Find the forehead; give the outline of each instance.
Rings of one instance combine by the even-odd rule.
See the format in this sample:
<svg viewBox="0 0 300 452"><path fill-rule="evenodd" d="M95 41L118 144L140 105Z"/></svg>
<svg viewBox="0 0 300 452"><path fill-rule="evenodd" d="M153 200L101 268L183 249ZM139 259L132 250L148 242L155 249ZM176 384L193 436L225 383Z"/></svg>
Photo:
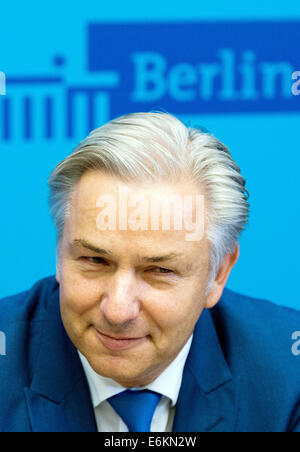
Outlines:
<svg viewBox="0 0 300 452"><path fill-rule="evenodd" d="M179 180L175 183L165 182L158 181L154 183L149 181L141 183L133 181L129 183L124 182L115 176L97 171L87 171L81 178L74 191L72 198L72 207L76 206L81 208L88 207L95 207L96 201L99 195L110 194L114 196L118 196L120 188L127 189L130 196L138 194L146 198L150 201L156 198L158 199L163 195L181 195L179 196L201 194L200 188L198 187L189 180L183 179Z"/></svg>
<svg viewBox="0 0 300 452"><path fill-rule="evenodd" d="M196 202L197 196L203 197L198 188L187 181L182 181L172 185L158 183L152 184L125 183L113 176L90 171L85 173L76 187L72 196L70 214L66 221L66 228L71 242L77 239L83 239L96 245L106 243L122 246L126 244L130 247L135 246L158 249L162 247L173 252L174 248L182 251L192 248L199 248L203 247L205 240L204 238L197 243L187 241L183 217L182 228L174 231L175 212L174 205L170 204L170 224L165 223L165 229L161 226L165 220L167 212L163 199L172 199L183 204L187 198ZM114 228L103 229L99 228L99 220L100 216L108 222L108 214L115 219ZM195 204L186 202L183 216L188 216L195 221ZM149 220L143 223L143 229L131 227L133 218L138 221ZM206 215L205 204L204 209L201 213L201 220L206 228Z"/></svg>

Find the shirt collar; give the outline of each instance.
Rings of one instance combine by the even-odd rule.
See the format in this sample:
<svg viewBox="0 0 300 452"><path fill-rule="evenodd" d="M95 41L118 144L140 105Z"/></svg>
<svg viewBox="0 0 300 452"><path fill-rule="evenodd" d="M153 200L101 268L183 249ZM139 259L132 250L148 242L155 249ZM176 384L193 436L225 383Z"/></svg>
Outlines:
<svg viewBox="0 0 300 452"><path fill-rule="evenodd" d="M140 390L148 389L159 393L167 397L171 400L173 406L175 406L177 401L180 389L184 367L191 346L193 335L192 335L177 356L165 370L151 383L145 386L137 388ZM127 389L120 385L112 379L104 377L96 373L90 365L86 358L78 351L79 356L81 360L85 374L87 378L91 394L92 402L95 409L99 405L104 401L113 396Z"/></svg>

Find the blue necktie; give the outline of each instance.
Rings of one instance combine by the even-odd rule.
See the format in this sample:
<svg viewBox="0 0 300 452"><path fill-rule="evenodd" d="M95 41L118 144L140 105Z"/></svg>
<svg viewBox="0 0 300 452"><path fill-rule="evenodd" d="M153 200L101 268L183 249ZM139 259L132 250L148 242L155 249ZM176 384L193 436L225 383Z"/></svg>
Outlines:
<svg viewBox="0 0 300 452"><path fill-rule="evenodd" d="M161 398L161 394L149 390L133 391L127 390L112 397L107 400L127 426L130 432L150 432L152 419L156 408Z"/></svg>

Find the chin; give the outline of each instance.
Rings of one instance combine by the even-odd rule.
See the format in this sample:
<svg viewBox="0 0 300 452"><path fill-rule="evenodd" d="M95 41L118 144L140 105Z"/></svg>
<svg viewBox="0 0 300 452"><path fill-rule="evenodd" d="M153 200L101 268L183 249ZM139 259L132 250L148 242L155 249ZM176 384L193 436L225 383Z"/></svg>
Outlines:
<svg viewBox="0 0 300 452"><path fill-rule="evenodd" d="M94 371L101 376L112 379L124 387L131 387L142 386L153 380L149 376L151 373L147 365L141 366L142 362L130 362L129 358L125 356L116 356L106 355L100 356L90 355L86 357Z"/></svg>
<svg viewBox="0 0 300 452"><path fill-rule="evenodd" d="M103 377L110 378L120 384L124 385L124 381L128 382L139 379L139 372L135 371L130 371L132 370L127 367L125 371L124 367L127 364L120 357L116 357L113 361L107 358L102 360L96 358L90 363L93 368L95 372Z"/></svg>

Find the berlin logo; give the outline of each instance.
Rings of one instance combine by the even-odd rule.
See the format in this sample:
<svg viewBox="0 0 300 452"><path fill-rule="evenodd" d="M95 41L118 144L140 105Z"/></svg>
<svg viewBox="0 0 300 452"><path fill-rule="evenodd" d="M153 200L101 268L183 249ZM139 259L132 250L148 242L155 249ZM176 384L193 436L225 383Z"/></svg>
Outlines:
<svg viewBox="0 0 300 452"><path fill-rule="evenodd" d="M53 49L55 57L50 57L55 68L49 67L49 74L19 74L13 77L0 71L0 116L0 139L7 143L18 139L25 141L41 140L54 142L63 139L77 141L97 127L122 114L140 111L163 110L177 115L238 114L284 112L294 112L300 110L297 97L300 93L300 71L297 72L298 58L290 42L300 42L300 22L236 22L151 23L87 23L87 52L78 56L78 68L84 68L80 81L68 67L68 56L55 53L60 49ZM270 52L270 46L277 51Z"/></svg>

